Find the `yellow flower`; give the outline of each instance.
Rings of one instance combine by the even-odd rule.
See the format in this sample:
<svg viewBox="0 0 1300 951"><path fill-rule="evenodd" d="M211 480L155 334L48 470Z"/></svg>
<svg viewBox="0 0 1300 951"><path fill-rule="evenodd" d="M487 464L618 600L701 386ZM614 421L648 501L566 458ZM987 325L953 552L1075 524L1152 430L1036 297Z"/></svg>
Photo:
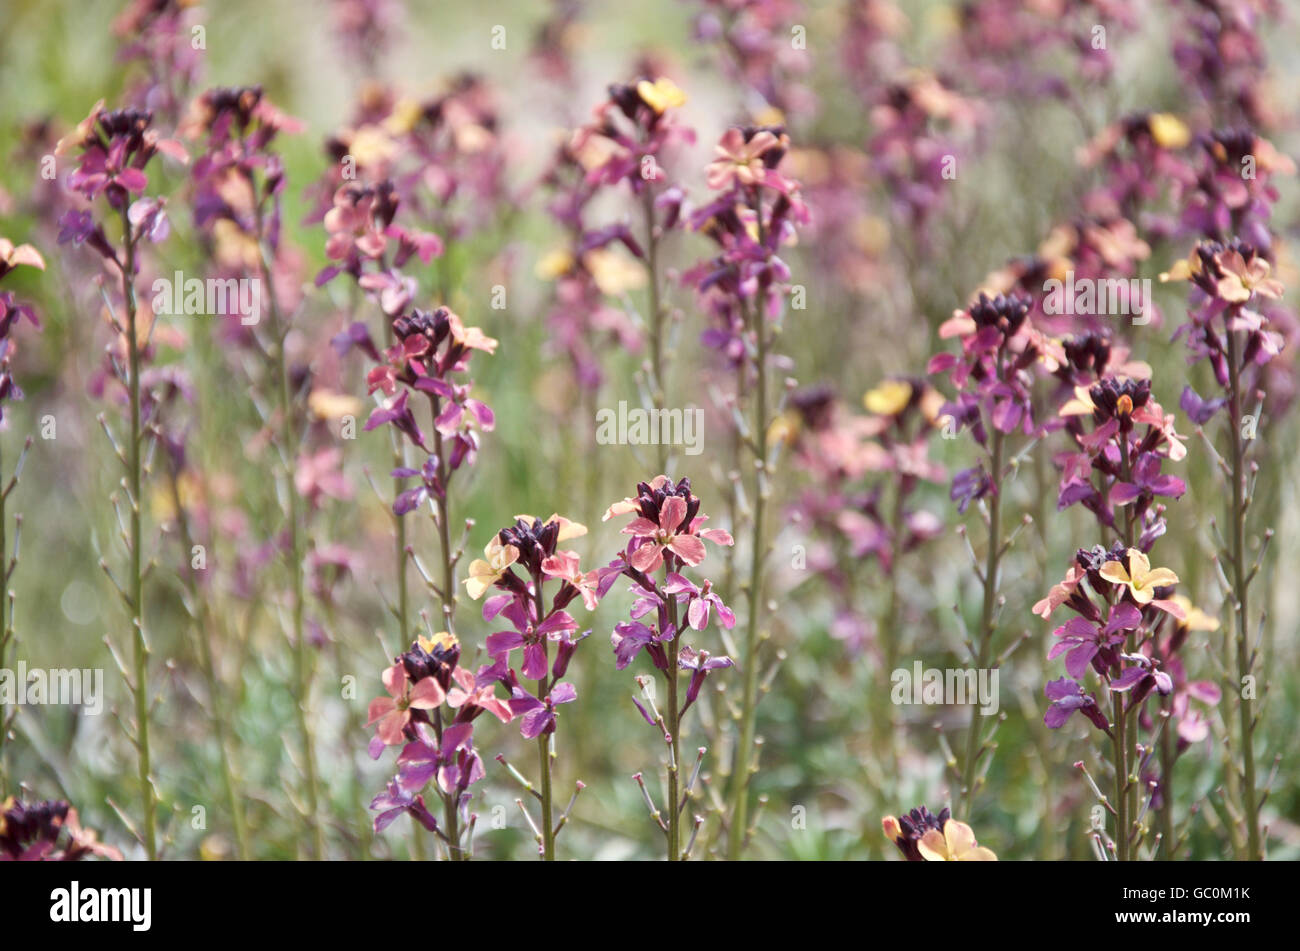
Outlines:
<svg viewBox="0 0 1300 951"><path fill-rule="evenodd" d="M646 80L639 81L636 88L639 97L658 114L662 114L666 109L681 107L686 101L686 97L683 91L668 78L662 77L652 83Z"/></svg>
<svg viewBox="0 0 1300 951"><path fill-rule="evenodd" d="M800 432L800 418L797 412L791 410L787 410L776 417L770 425L767 434L767 446L779 445L792 445Z"/></svg>
<svg viewBox="0 0 1300 951"><path fill-rule="evenodd" d="M1165 149L1180 149L1186 146L1191 140L1191 134L1189 128L1178 117L1168 113L1154 113L1148 119L1148 126L1151 134L1156 144Z"/></svg>
<svg viewBox="0 0 1300 951"><path fill-rule="evenodd" d="M1130 548L1128 552L1129 570L1119 561L1111 561L1104 564L1100 571L1101 577L1113 583L1127 585L1135 600L1140 604L1149 604L1154 598L1154 588L1177 584L1179 580L1176 574L1171 570L1163 567L1152 569L1146 555L1137 549Z"/></svg>
<svg viewBox="0 0 1300 951"><path fill-rule="evenodd" d="M42 270L46 268L42 257L36 249L30 244L14 245L8 238L0 237L0 263L11 269L20 266L29 266Z"/></svg>
<svg viewBox="0 0 1300 951"><path fill-rule="evenodd" d="M1089 387L1077 386L1074 389L1075 394L1074 398L1066 402L1059 411L1058 415L1063 417L1070 416L1089 415L1094 412L1096 408L1091 399Z"/></svg>
<svg viewBox="0 0 1300 951"><path fill-rule="evenodd" d="M474 600L480 599L483 595L519 557L518 549L511 545L501 543L499 535L495 535L484 549L485 559L476 559L468 566L469 577L462 582L467 586L467 594Z"/></svg>
<svg viewBox="0 0 1300 951"><path fill-rule="evenodd" d="M905 381L894 380L884 382L864 395L863 402L869 412L884 416L896 416L906 408L912 396L913 390L911 385Z"/></svg>
<svg viewBox="0 0 1300 951"><path fill-rule="evenodd" d="M354 417L360 414L362 407L361 401L355 397L322 389L312 390L308 400L310 410L318 419L327 420L338 420L350 415Z"/></svg>
<svg viewBox="0 0 1300 951"><path fill-rule="evenodd" d="M607 249L597 249L585 253L583 260L585 265L602 293L615 297L619 296L629 291L641 288L646 283L646 274L644 268L629 257Z"/></svg>
<svg viewBox="0 0 1300 951"><path fill-rule="evenodd" d="M399 136L410 132L419 121L423 113L423 109L418 101L408 98L401 98L394 106L392 112L382 123L383 130L391 135Z"/></svg>
<svg viewBox="0 0 1300 951"><path fill-rule="evenodd" d="M556 249L549 252L539 259L535 267L535 276L543 280L553 280L570 272L574 264L573 256L566 249Z"/></svg>
<svg viewBox="0 0 1300 951"><path fill-rule="evenodd" d="M458 646L458 639L451 633L442 630L430 638L422 634L418 636L417 642L422 650L429 654L433 654L435 650L448 651Z"/></svg>
<svg viewBox="0 0 1300 951"><path fill-rule="evenodd" d="M972 828L965 823L950 819L944 825L943 833L932 829L921 838L917 845L919 852L926 861L997 861L996 855L989 849L977 845Z"/></svg>
<svg viewBox="0 0 1300 951"><path fill-rule="evenodd" d="M1234 250L1217 254L1216 259L1223 273L1216 287L1219 298L1234 303L1245 303L1254 294L1274 299L1282 297L1283 288L1280 282L1269 277L1270 263L1262 257L1256 256L1247 263L1238 251Z"/></svg>
<svg viewBox="0 0 1300 951"><path fill-rule="evenodd" d="M583 536L589 531L586 526L554 513L545 520L543 524L559 523L559 530L556 541L560 542ZM512 517L517 521L521 520L531 523L537 520L531 514L518 514Z"/></svg>
<svg viewBox="0 0 1300 951"><path fill-rule="evenodd" d="M1170 599L1182 609L1183 619L1179 622L1179 626L1193 631L1213 631L1218 629L1220 625L1218 618L1204 612L1185 596L1178 593Z"/></svg>
<svg viewBox="0 0 1300 951"><path fill-rule="evenodd" d="M382 128L372 125L365 125L355 131L349 144L349 152L354 158L357 164L362 167L370 167L387 163L394 158L398 150L398 144Z"/></svg>

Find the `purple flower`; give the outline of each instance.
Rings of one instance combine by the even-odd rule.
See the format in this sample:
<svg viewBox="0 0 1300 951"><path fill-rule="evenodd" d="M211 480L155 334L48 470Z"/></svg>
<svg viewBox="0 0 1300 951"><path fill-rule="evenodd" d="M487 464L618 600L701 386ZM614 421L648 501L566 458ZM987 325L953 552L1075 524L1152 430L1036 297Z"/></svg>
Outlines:
<svg viewBox="0 0 1300 951"><path fill-rule="evenodd" d="M1114 649L1125 641L1122 631L1134 629L1141 623L1141 613L1134 605L1125 602L1112 607L1107 623L1101 630L1093 623L1082 617L1073 618L1052 633L1060 639L1051 649L1048 655L1049 661L1066 652L1066 671L1072 678L1082 677L1091 662L1100 674L1119 661Z"/></svg>
<svg viewBox="0 0 1300 951"><path fill-rule="evenodd" d="M1084 691L1083 687L1074 680L1064 677L1046 684L1045 695L1052 702L1044 718L1044 724L1053 730L1063 726L1074 712L1081 711L1097 728L1109 733L1109 722L1099 707L1093 695Z"/></svg>
<svg viewBox="0 0 1300 951"><path fill-rule="evenodd" d="M419 507L431 496L439 498L443 497L443 488L438 475L438 456L429 456L419 470L407 467L400 467L392 471L391 475L395 478L419 477L422 483L401 493L394 499L393 510L395 515L402 516Z"/></svg>
<svg viewBox="0 0 1300 951"><path fill-rule="evenodd" d="M679 603L688 603L687 618L689 626L696 630L703 630L708 624L711 607L716 607L720 625L729 630L735 625L735 615L712 590L712 582L706 579L701 589L679 573L669 572L663 589L666 594L678 596ZM632 617L641 616L633 612Z"/></svg>
<svg viewBox="0 0 1300 951"><path fill-rule="evenodd" d="M1120 676L1110 682L1109 687L1111 691L1123 693L1130 691L1129 707L1139 703L1154 689L1164 697L1173 691L1173 682L1169 675L1150 666L1150 660L1143 655L1124 655L1127 660L1135 661L1132 665L1124 669Z"/></svg>
<svg viewBox="0 0 1300 951"><path fill-rule="evenodd" d="M503 658L516 648L523 648L523 662L520 671L525 678L532 680L542 680L548 676L546 641L558 640L577 629L577 621L565 610L555 610L539 624L535 624L534 612L531 603L515 599L500 614L514 625L514 631L502 631L491 634L486 640L486 650L492 658Z"/></svg>
<svg viewBox="0 0 1300 951"><path fill-rule="evenodd" d="M690 706L697 698L700 690L709 672L715 670L734 666L734 661L725 655L711 656L708 651L697 651L688 645L684 645L678 655L678 665L680 669L693 671L686 698L679 715L683 715Z"/></svg>
<svg viewBox="0 0 1300 951"><path fill-rule="evenodd" d="M386 791L375 797L370 804L370 809L380 812L374 821L375 832L381 832L402 814L409 814L431 832L437 832L437 820L427 809L422 796L410 794L403 789L395 778L388 783Z"/></svg>
<svg viewBox="0 0 1300 951"><path fill-rule="evenodd" d="M386 424L391 424L411 438L421 448L425 447L424 436L415 420L413 413L407 404L409 391L404 390L394 399L389 400L372 412L364 427L367 432Z"/></svg>
<svg viewBox="0 0 1300 951"><path fill-rule="evenodd" d="M399 772L398 781L404 790L420 789L436 774L439 786L446 794L458 794L484 776L484 767L472 745L473 727L470 722L461 722L445 728L439 743L426 723L416 725L416 739L405 746L398 758Z"/></svg>
<svg viewBox="0 0 1300 951"><path fill-rule="evenodd" d="M1223 397L1207 400L1203 400L1190 385L1186 385L1180 398L1180 407L1192 422L1198 425L1202 425L1207 422L1227 403L1227 399Z"/></svg>
<svg viewBox="0 0 1300 951"><path fill-rule="evenodd" d="M668 662L662 647L662 642L672 640L676 633L671 626L666 627L662 634L657 631L654 626L648 626L638 621L631 621L618 623L610 639L616 656L616 669L624 670L643 648L648 650L655 667L662 670L668 670Z"/></svg>
<svg viewBox="0 0 1300 951"><path fill-rule="evenodd" d="M958 503L958 512L964 514L972 501L982 498L990 491L991 483L981 467L978 466L959 471L954 477L949 498Z"/></svg>
<svg viewBox="0 0 1300 951"><path fill-rule="evenodd" d="M1132 482L1116 482L1111 491L1111 501L1120 505L1125 505L1143 496L1167 496L1177 498L1182 496L1187 489L1183 479L1170 475L1161 475L1160 470L1162 457L1154 453L1143 453L1133 466Z"/></svg>
<svg viewBox="0 0 1300 951"><path fill-rule="evenodd" d="M576 699L576 689L570 682L556 684L543 701L530 694L520 686L514 688L509 705L514 716L522 715L521 734L525 739L532 739L540 735L553 733L556 727L557 705L570 702Z"/></svg>

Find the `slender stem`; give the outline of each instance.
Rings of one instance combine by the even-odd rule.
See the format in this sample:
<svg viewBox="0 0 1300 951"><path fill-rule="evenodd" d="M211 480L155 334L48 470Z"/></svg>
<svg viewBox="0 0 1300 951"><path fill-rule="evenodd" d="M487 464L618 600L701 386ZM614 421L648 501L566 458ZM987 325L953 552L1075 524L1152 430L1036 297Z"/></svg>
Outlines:
<svg viewBox="0 0 1300 951"><path fill-rule="evenodd" d="M766 465L766 435L768 431L767 372L768 336L761 307L745 307L747 322L753 324L756 340L753 440L755 444L755 489L752 500L750 576L747 591L747 618L743 657L739 660L745 671L740 716L741 733L733 768L727 855L729 860L739 860L747 835L748 789L752 766L751 759L755 737L758 682L757 655L765 551L764 546L765 511L769 492Z"/></svg>
<svg viewBox="0 0 1300 951"><path fill-rule="evenodd" d="M288 505L289 563L291 578L291 599L292 632L294 647L295 713L302 744L306 793L306 813L304 819L312 838L314 859L326 858L324 830L319 820L319 794L313 735L308 711L312 673L304 627L305 602L300 500L292 479L292 472L297 448L293 415L294 403L286 345L290 327L280 314L270 265L263 250L259 262L277 338L274 347L274 371L278 381L280 425L279 439L286 469ZM257 226L259 236L263 234L261 207L259 203Z"/></svg>
<svg viewBox="0 0 1300 951"><path fill-rule="evenodd" d="M679 705L678 661L680 644L678 605L675 596L668 596L667 601L670 622L675 634L667 645L668 668L666 672L668 713L667 724L669 731L670 760L668 768L668 860L678 862L681 858L681 837L679 792L680 778L679 741L680 722ZM669 568L665 562L665 582Z"/></svg>
<svg viewBox="0 0 1300 951"><path fill-rule="evenodd" d="M1002 487L1002 472L1004 460L1004 434L993 426L990 455L990 478L992 485L990 494L988 536L983 583L983 597L977 654L977 668L982 669L987 667L994 640L994 623L1001 553ZM961 796L961 813L963 817L969 817L975 799L976 767L980 754L979 739L982 728L983 715L979 704L971 705L971 721L967 738L966 753L963 766Z"/></svg>
<svg viewBox="0 0 1300 951"><path fill-rule="evenodd" d="M1131 780L1130 774L1134 746L1128 739L1128 716L1136 713L1137 708L1124 712L1123 696L1112 694L1113 710L1118 718L1116 728L1117 757L1115 761L1119 816L1117 820L1119 857L1122 861L1132 859L1135 845L1131 824L1138 814L1138 783ZM1135 543L1135 515L1132 506L1125 506L1123 527L1120 533L1126 551L1132 549ZM1120 448L1120 481L1127 483L1132 482L1132 463L1127 433L1124 432ZM1125 649L1131 653L1137 651L1137 631L1128 632Z"/></svg>
<svg viewBox="0 0 1300 951"><path fill-rule="evenodd" d="M1160 852L1161 860L1168 861L1175 859L1174 852L1176 845L1173 817L1173 772L1176 760L1174 728L1172 724L1172 697L1167 697L1161 702L1165 715L1163 725L1160 729L1160 750L1161 772L1160 789L1162 800L1160 814L1162 845Z"/></svg>
<svg viewBox="0 0 1300 951"><path fill-rule="evenodd" d="M553 820L552 784L550 746L550 734L544 732L538 736L539 763L541 778L542 844L542 861L555 861L555 832ZM542 577L539 573L533 580L537 622L540 624L544 614L542 591ZM537 696L544 701L548 690L548 679L545 674L537 682ZM543 650L547 644L543 639Z"/></svg>
<svg viewBox="0 0 1300 951"><path fill-rule="evenodd" d="M121 209L125 249L125 261L121 271L126 321L129 374L128 384L130 405L130 443L128 449L128 480L130 496L130 581L134 659L134 694L136 718L136 743L138 751L138 773L143 809L143 842L148 860L157 860L156 831L156 798L150 774L148 658L149 650L144 633L143 605L142 526L142 466L141 453L142 431L140 377L140 350L137 337L137 302L134 289L135 259L135 243L125 201Z"/></svg>
<svg viewBox="0 0 1300 951"><path fill-rule="evenodd" d="M647 235L646 263L649 303L649 326L652 378L650 382L652 405L655 410L663 410L666 404L666 388L664 374L663 308L660 295L658 257L658 235L656 231L653 195L647 182L642 191L642 204ZM668 462L668 448L662 432L656 441L658 469L661 473L666 470ZM656 413L657 418L663 419L662 413Z"/></svg>
<svg viewBox="0 0 1300 951"><path fill-rule="evenodd" d="M1236 603L1236 652L1237 682L1234 689L1239 693L1239 728L1242 762L1242 806L1247 832L1247 859L1254 861L1262 860L1253 741L1253 703L1241 690L1246 678L1252 676L1253 666L1249 644L1248 577L1246 564L1245 517L1248 466L1242 430L1242 385L1236 332L1230 329L1226 332L1230 381L1229 404L1230 408L1229 427L1231 438L1231 474L1232 482L1230 519L1233 593Z"/></svg>
<svg viewBox="0 0 1300 951"><path fill-rule="evenodd" d="M1128 762L1128 748L1126 736L1126 726L1122 695L1116 692L1111 692L1113 731L1112 753L1114 765L1114 781L1117 835L1116 836L1117 858L1122 862L1130 859L1130 820L1127 785L1129 767Z"/></svg>
<svg viewBox="0 0 1300 951"><path fill-rule="evenodd" d="M211 617L210 607L207 597L200 591L196 573L192 561L194 545L188 517L183 506L177 472L171 474L171 492L183 546L183 557L187 559L184 577L187 593L195 612L193 616L200 653L200 660L209 695L213 725L218 746L223 788L231 818L239 860L246 861L251 857L241 801L238 795L228 743L227 718L222 688L217 676L209 629Z"/></svg>
<svg viewBox="0 0 1300 951"><path fill-rule="evenodd" d="M8 581L7 494L0 490L0 578L4 579L4 584L0 584L0 670L4 670L6 651L11 635L8 613ZM0 789L8 789L8 780L6 764L5 745L8 731L7 712L5 704L0 698ZM2 452L2 443L0 443L0 486L4 482Z"/></svg>
<svg viewBox="0 0 1300 951"><path fill-rule="evenodd" d="M451 548L447 492L450 470L445 458L443 436L437 428L437 421L441 413L441 400L437 394L430 393L429 398L434 437L434 446L438 483L442 488L442 495L433 497L441 563L440 598L444 630L455 635L454 615L457 603L454 558ZM445 833L449 841L448 856L454 862L465 858L460 848L458 804L454 795L444 795L444 817Z"/></svg>

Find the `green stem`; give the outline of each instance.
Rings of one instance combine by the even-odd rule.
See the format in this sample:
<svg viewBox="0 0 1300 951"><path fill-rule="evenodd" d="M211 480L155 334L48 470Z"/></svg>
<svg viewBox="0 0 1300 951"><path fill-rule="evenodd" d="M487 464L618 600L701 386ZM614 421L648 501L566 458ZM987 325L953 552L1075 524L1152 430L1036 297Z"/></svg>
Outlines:
<svg viewBox="0 0 1300 951"><path fill-rule="evenodd" d="M184 576L187 593L196 613L193 614L203 673L208 690L214 730L217 740L223 787L236 841L237 855L242 862L251 858L241 802L238 793L228 745L227 718L222 689L217 676L209 629L211 613L208 600L200 591L192 561L194 544L180 491L178 473L173 472L171 478L171 493L183 544L183 557L190 559Z"/></svg>
<svg viewBox="0 0 1300 951"><path fill-rule="evenodd" d="M543 732L538 738L541 797L542 825L542 861L555 861L555 831L553 821L553 807L550 744L550 734ZM533 580L537 622L540 624L544 614L542 591L542 577L538 574ZM543 675L537 682L537 697L544 701L549 689L547 676ZM546 645L543 640L544 650Z"/></svg>
<svg viewBox="0 0 1300 951"><path fill-rule="evenodd" d="M1114 764L1114 781L1117 836L1116 834L1117 857L1119 861L1128 861L1130 857L1130 817L1128 799L1128 747L1126 737L1126 721L1121 693L1111 692L1113 731L1112 753Z"/></svg>
<svg viewBox="0 0 1300 951"><path fill-rule="evenodd" d="M680 642L678 607L675 596L667 599L669 619L675 633L667 645L668 668L665 672L668 708L667 724L669 732L670 761L668 765L668 795L667 804L669 829L668 834L668 861L677 861L681 859L681 842L679 790L680 779L679 734L680 727L679 704L678 662ZM669 568L665 563L665 582Z"/></svg>
<svg viewBox="0 0 1300 951"><path fill-rule="evenodd" d="M1244 442L1241 430L1242 400L1237 334L1229 328L1227 332L1230 393L1231 475L1232 481L1230 523L1233 596L1236 602L1236 654L1237 682L1234 688L1239 695L1239 732L1242 761L1242 806L1247 832L1247 859L1254 861L1262 860L1253 741L1254 724L1251 699L1243 694L1242 687L1246 678L1252 676L1253 663L1250 655L1249 632L1248 590L1250 581L1246 567L1245 510L1249 500L1245 493L1249 475Z"/></svg>
<svg viewBox="0 0 1300 951"><path fill-rule="evenodd" d="M140 350L137 337L137 302L134 287L135 261L135 244L125 202L121 210L125 249L125 261L122 271L129 369L130 439L128 450L128 484L130 495L130 581L134 662L134 679L133 690L136 718L136 744L138 752L138 775L143 811L143 842L148 860L157 860L156 829L156 798L150 774L148 658L149 650L143 627L142 502L142 465L141 454L142 430L140 376Z"/></svg>
<svg viewBox="0 0 1300 951"><path fill-rule="evenodd" d="M647 235L646 262L649 302L649 326L652 378L650 382L652 405L655 410L663 411L666 403L666 387L664 377L663 328L663 311L659 283L658 250L658 236L656 232L653 195L647 182L642 192L642 204ZM663 438L656 439L658 469L661 474L668 468L668 448ZM657 418L663 419L662 413L656 413Z"/></svg>
<svg viewBox="0 0 1300 951"><path fill-rule="evenodd" d="M294 404L286 345L290 328L280 313L269 260L263 250L259 261L276 336L274 351L274 371L278 381L280 424L279 440L285 465L288 501L289 563L291 578L291 609L294 650L295 709L297 724L303 746L303 760L306 791L306 813L304 820L313 843L313 857L319 860L326 857L324 830L319 820L319 793L313 734L308 712L312 674L304 628L305 603L300 501L293 480L293 469L297 450L293 417ZM260 204L257 224L259 236L263 233Z"/></svg>
<svg viewBox="0 0 1300 951"><path fill-rule="evenodd" d="M1001 554L1002 486L1002 472L1004 460L1004 434L993 426L990 456L990 479L993 487L990 495L988 537L983 582L983 598L977 650L977 669L987 668L994 639L994 624ZM980 756L979 739L982 728L983 715L979 705L972 705L962 777L961 800L961 814L964 819L969 819L975 796L977 762Z"/></svg>
<svg viewBox="0 0 1300 951"><path fill-rule="evenodd" d="M1172 712L1172 698L1166 698L1161 702L1165 713L1160 739L1161 781L1162 806L1160 811L1161 833L1163 847L1160 851L1161 859L1166 862L1174 859L1176 844L1173 817L1173 772L1176 759L1174 744L1174 730Z"/></svg>
<svg viewBox="0 0 1300 951"><path fill-rule="evenodd" d="M8 644L12 635L8 613L8 590L7 583L9 579L7 525L7 493L0 489L0 575L5 583L0 586L0 670L5 670L5 657ZM0 791L7 791L8 785L5 744L8 731L7 710L4 702L0 699ZM4 480L3 473L2 444L0 444L0 485Z"/></svg>
<svg viewBox="0 0 1300 951"><path fill-rule="evenodd" d="M757 349L755 360L756 380L754 395L754 425L751 436L754 441L755 463L755 489L752 500L751 547L750 575L747 592L747 618L743 657L739 660L745 671L740 716L741 731L733 768L727 855L729 860L739 860L747 836L748 790L752 767L752 754L755 738L758 683L757 655L765 553L764 546L765 510L769 492L766 467L766 435L769 427L767 393L767 367L768 337L761 308L745 307L746 319L755 329Z"/></svg>

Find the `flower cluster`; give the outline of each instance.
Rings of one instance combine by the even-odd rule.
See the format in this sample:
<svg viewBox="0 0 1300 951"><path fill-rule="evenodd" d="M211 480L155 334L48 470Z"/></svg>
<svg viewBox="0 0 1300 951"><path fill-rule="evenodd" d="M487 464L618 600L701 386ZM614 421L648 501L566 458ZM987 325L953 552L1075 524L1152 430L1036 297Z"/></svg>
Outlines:
<svg viewBox="0 0 1300 951"><path fill-rule="evenodd" d="M76 861L91 855L120 861L123 857L117 849L98 842L96 833L80 825L76 809L63 799L28 803L10 795L0 806L0 861Z"/></svg>
<svg viewBox="0 0 1300 951"><path fill-rule="evenodd" d="M1060 728L1077 709L1084 712L1100 730L1111 731L1094 698L1077 683L1090 667L1105 680L1111 693L1131 692L1126 717L1155 689L1161 696L1172 693L1173 681L1152 655L1148 641L1163 613L1186 621L1186 608L1172 597L1179 577L1168 568L1153 568L1145 552L1118 544L1107 550L1101 547L1079 551L1066 576L1033 610L1046 619L1062 604L1079 615L1052 632L1057 639L1048 654L1049 660L1064 654L1066 671L1070 678L1051 682L1045 689L1051 705L1044 719L1049 728Z"/></svg>
<svg viewBox="0 0 1300 951"><path fill-rule="evenodd" d="M707 173L708 186L719 194L690 214L691 226L716 242L720 253L688 271L684 279L697 288L718 326L704 335L703 341L739 363L744 351L732 342L745 335L744 307L749 307L766 321L778 321L781 315L791 273L781 256L782 248L795 243L797 226L809 220L808 210L801 198L798 184L779 170L789 148L789 138L781 127L732 128L722 135Z"/></svg>
<svg viewBox="0 0 1300 951"><path fill-rule="evenodd" d="M403 746L397 760L398 774L370 805L378 813L373 824L379 832L406 813L443 840L456 858L461 856L460 829L470 826L469 787L486 774L473 742L473 721L486 712L507 723L515 716L509 704L497 697L492 680L482 681L459 663L461 650L458 640L446 631L428 637L421 635L406 652L398 656L382 677L388 696L370 701L368 725L377 727L369 751L376 760L387 746ZM426 808L423 792L431 781L444 806L444 826Z"/></svg>
<svg viewBox="0 0 1300 951"><path fill-rule="evenodd" d="M153 113L133 108L108 110L101 99L74 130L60 140L56 149L57 156L77 154L77 167L68 178L68 186L90 203L103 194L110 208L121 211L146 189L149 180L145 170L154 156L161 153L182 162L188 162L188 154L180 143L163 137L152 125ZM88 232L78 230L76 239L79 244L88 238ZM131 222L138 228L142 221Z"/></svg>
<svg viewBox="0 0 1300 951"><path fill-rule="evenodd" d="M974 102L963 97L937 76L921 73L881 88L871 113L874 132L866 147L874 169L892 200L894 218L908 228L920 251L928 249L928 225L949 191L949 186L957 173L957 164L968 156L974 134L986 117Z"/></svg>
<svg viewBox="0 0 1300 951"><path fill-rule="evenodd" d="M602 594L621 576L630 582L629 590L635 597L627 621L617 624L611 637L617 669L626 669L643 650L664 678L667 691L666 710L659 709L653 688L647 689L642 677L642 699L632 698L643 718L661 731L670 751L666 824L651 801L651 813L667 835L669 861L688 857L695 838L683 846L679 838L679 821L693 791L690 784L679 794L680 762L678 755L682 719L697 699L711 672L734 666L732 657L694 648L681 637L686 628L703 632L714 615L722 630L734 628L736 617L705 577L698 585L681 572L700 565L706 556L704 541L728 547L734 543L729 532L702 527L709 517L700 512L701 501L692 494L689 478L674 483L667 475L637 485L637 495L610 505L603 519L634 515L621 531L630 538L623 552L596 574L595 581ZM678 698L679 671L691 672L685 698ZM652 616L650 624L641 619Z"/></svg>
<svg viewBox="0 0 1300 951"><path fill-rule="evenodd" d="M196 27L201 28L202 9L191 0L131 0L113 22L113 32L119 39L118 59L129 64L138 64L142 72L129 87L128 99L173 124L179 116L190 91L199 81L205 43L197 41Z"/></svg>
<svg viewBox="0 0 1300 951"><path fill-rule="evenodd" d="M472 465L479 446L478 430L490 431L496 422L493 412L485 404L469 395L473 384L458 382L455 375L466 372L474 350L492 354L498 343L475 327L465 327L457 315L444 306L432 311L414 310L393 320L390 327L396 342L380 354L363 323L357 322L333 339L336 350L341 354L356 346L377 362L367 375L369 393L383 393L383 402L367 419L365 431L389 424L429 456L420 470L404 467L392 472L396 479L419 477L422 484L398 496L393 509L399 516L416 508L427 498L445 499L447 479L464 465ZM421 394L428 398L435 436L430 447L409 403L410 397Z"/></svg>
<svg viewBox="0 0 1300 951"><path fill-rule="evenodd" d="M413 282L401 273L402 265L414 254L425 264L443 253L445 242L462 240L492 222L506 205L505 154L497 132L498 120L490 87L479 77L464 73L442 95L420 102L377 84L367 85L352 123L327 139L326 150L332 162L317 186L317 205L309 221L322 220L331 237L326 250L333 263L319 274L317 284L324 284L343 270L359 280L367 272L362 287L386 298L384 312L394 316L408 305ZM439 290L447 298L454 286L444 270ZM404 225L394 222L399 205L404 207Z"/></svg>
<svg viewBox="0 0 1300 951"><path fill-rule="evenodd" d="M1142 528L1137 548L1148 552L1155 539L1166 532L1162 506L1154 505L1157 497L1179 499L1187 489L1182 479L1161 472L1165 461L1179 461L1187 454L1181 436L1176 432L1174 414L1166 413L1152 397L1150 380L1106 375L1090 386L1076 385L1075 395L1058 410L1075 445L1075 451L1056 457L1063 472L1058 494L1058 510L1079 503L1092 512L1104 528L1113 529L1116 524L1114 506L1124 506L1128 523ZM1095 356L1099 350L1095 344L1088 352Z"/></svg>
<svg viewBox="0 0 1300 951"><path fill-rule="evenodd" d="M577 700L576 686L564 678L577 647L591 632L578 633L579 623L567 609L578 598L591 611L613 578L602 579L595 570L582 572L578 553L558 547L561 542L587 534L587 527L555 514L545 520L527 515L516 516L515 523L500 530L484 549L485 558L472 561L465 582L470 597L478 601L490 590L497 591L484 602L482 614L485 621L503 620L510 626L487 637L485 647L492 661L477 671L478 685L502 684L510 693L507 708L511 717L521 717L521 736L539 741L539 761L542 773L541 828L537 833L539 855L548 860L554 859L555 838L568 817L568 808L556 823L552 814L551 787L552 735L556 732L560 713L557 707ZM546 585L555 584L548 606ZM535 683L531 691L524 681Z"/></svg>
<svg viewBox="0 0 1300 951"><path fill-rule="evenodd" d="M549 191L548 211L566 232L567 244L548 253L537 265L538 276L555 281L552 305L547 318L555 348L569 357L576 383L585 390L596 390L603 379L592 343L604 338L633 353L642 346L642 334L625 311L608 303L657 280L658 244L666 234L683 225L684 190L670 183L664 157L675 147L695 141L693 132L678 121L676 113L686 97L668 78L611 85L608 99L595 108L593 118L559 147L541 182ZM624 222L598 225L589 220L593 204L598 206L604 195L625 186L641 202L646 231L639 239ZM655 313L650 315L649 333L656 333Z"/></svg>
<svg viewBox="0 0 1300 951"><path fill-rule="evenodd" d="M40 322L31 306L18 300L11 291L0 291L0 420L3 420L3 405L6 400L22 399L22 391L13 377L10 366L16 347L11 332L24 318L36 328L40 329ZM0 281L21 265L44 271L45 263L39 252L29 244L15 245L7 238L0 237Z"/></svg>
<svg viewBox="0 0 1300 951"><path fill-rule="evenodd" d="M1031 369L1046 361L1052 361L1060 346L1035 329L1028 318L1033 302L1029 297L1017 293L990 298L982 292L968 310L958 311L940 327L940 338L958 338L961 343L961 355L944 351L930 358L927 373L945 375L958 392L956 399L944 405L939 412L956 426L969 429L976 442L984 447L989 441L988 425L1001 436L1020 430L1027 435L1034 431ZM956 473L950 495L964 513L971 502L989 494L1000 475L981 465Z"/></svg>
<svg viewBox="0 0 1300 951"><path fill-rule="evenodd" d="M923 805L900 817L887 816L882 819L882 830L885 836L897 846L907 861L997 861L996 855L990 849L978 845L970 825L950 818L950 809L945 807L936 817Z"/></svg>

